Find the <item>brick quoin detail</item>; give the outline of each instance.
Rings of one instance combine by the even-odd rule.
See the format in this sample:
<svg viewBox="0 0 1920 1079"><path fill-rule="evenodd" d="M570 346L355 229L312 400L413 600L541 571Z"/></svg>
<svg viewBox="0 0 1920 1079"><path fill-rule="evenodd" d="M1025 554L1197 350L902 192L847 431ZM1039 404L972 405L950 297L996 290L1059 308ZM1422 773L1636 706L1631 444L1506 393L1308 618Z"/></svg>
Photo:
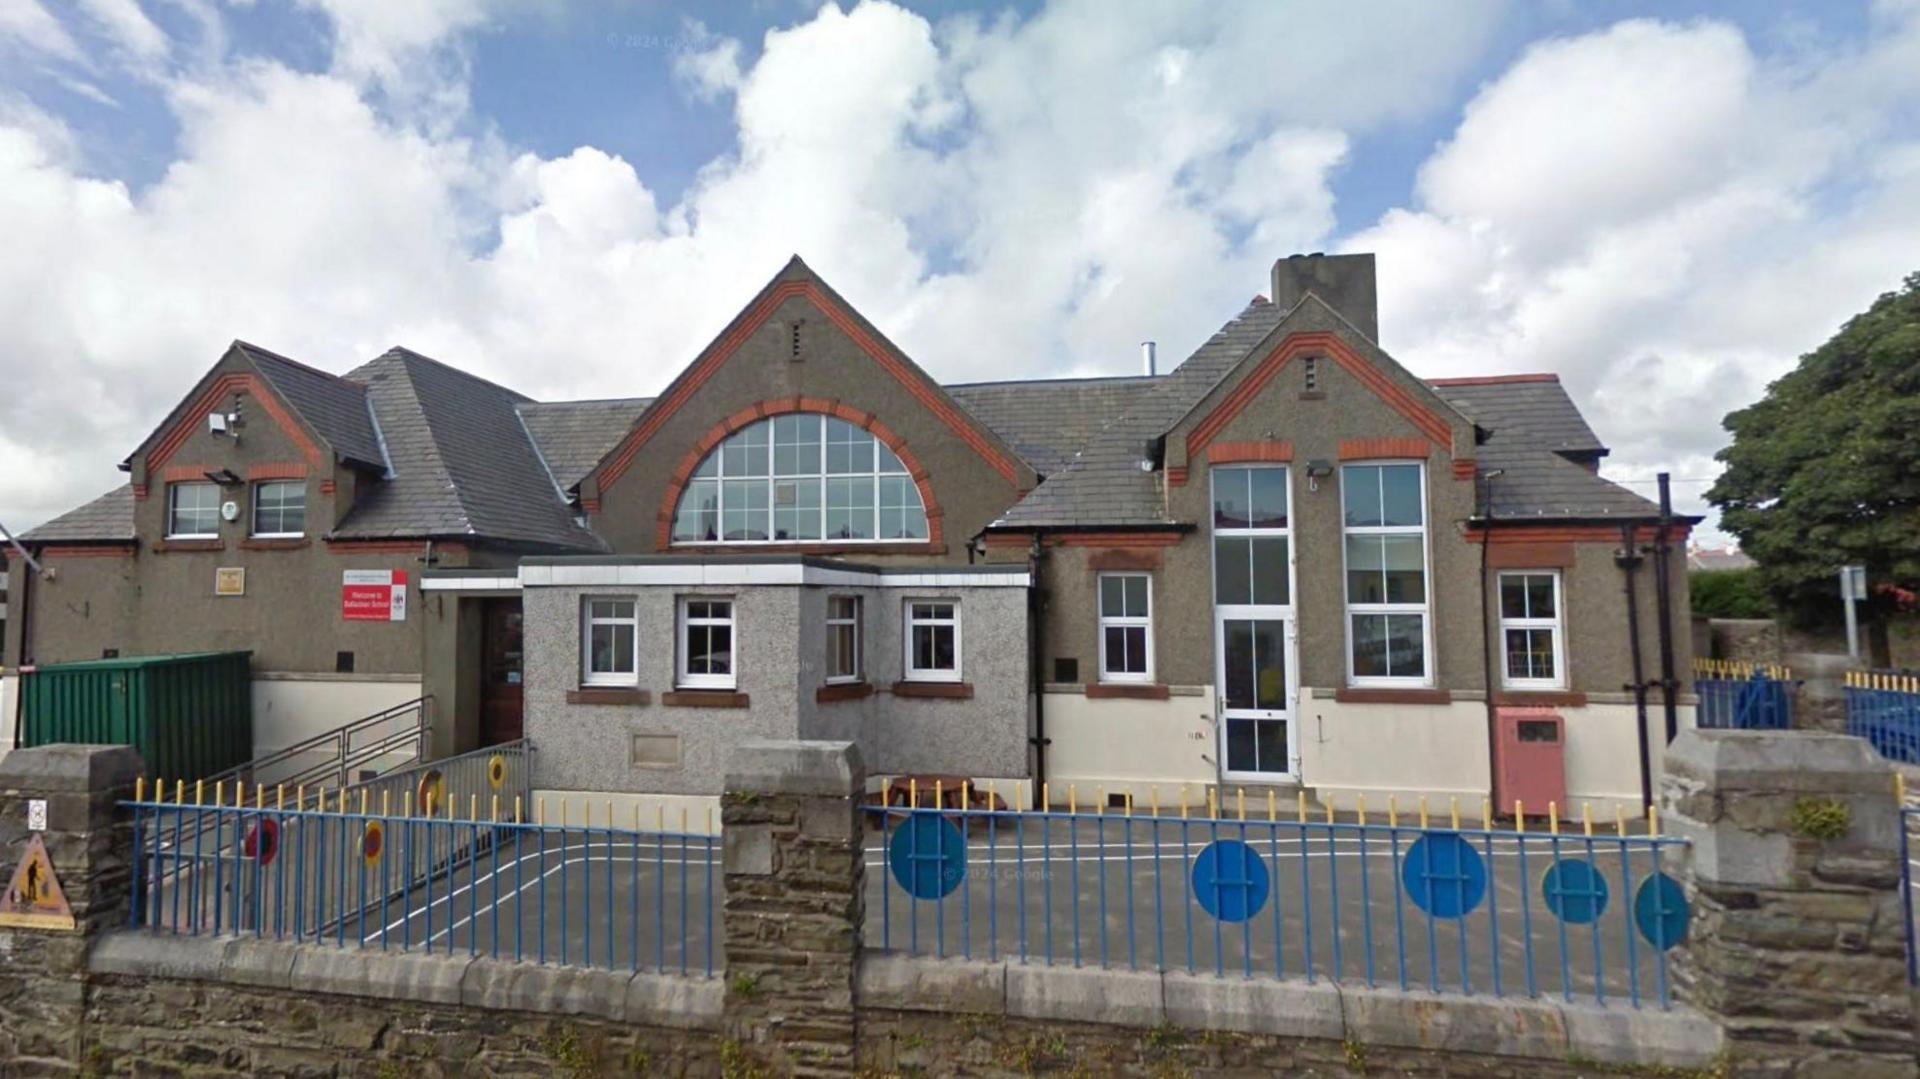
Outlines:
<svg viewBox="0 0 1920 1079"><path fill-rule="evenodd" d="M773 416L798 413L830 415L866 430L899 458L919 492L929 523L928 547L944 546L943 512L932 489L929 474L909 447L890 429L869 413L833 400L803 396L765 401L738 411L706 432L683 457L671 476L657 521L656 548L665 551L672 546L672 524L681 496L700 464L727 438L748 425ZM810 547L817 541L795 541L793 546ZM820 540L823 545L841 541Z"/></svg>
<svg viewBox="0 0 1920 1079"><path fill-rule="evenodd" d="M149 474L162 470L164 465L199 429L205 415L217 409L222 399L235 395L244 395L257 402L300 450L314 469L326 467L326 454L274 394L266 390L261 379L250 373L234 372L221 376L187 406L181 417L147 456L146 463ZM137 500L145 500L149 485L136 484L134 493Z"/></svg>
<svg viewBox="0 0 1920 1079"><path fill-rule="evenodd" d="M304 479L308 474L308 466L298 463L263 463L248 467L247 477L250 481L273 480Z"/></svg>
<svg viewBox="0 0 1920 1079"><path fill-rule="evenodd" d="M1426 459L1436 447L1426 440L1415 438L1380 438L1376 439L1343 440L1338 446L1338 456L1343 461L1377 459Z"/></svg>
<svg viewBox="0 0 1920 1079"><path fill-rule="evenodd" d="M1214 444L1209 452L1209 463L1216 465L1247 463L1290 463L1293 458L1293 447L1290 441L1233 441Z"/></svg>
<svg viewBox="0 0 1920 1079"><path fill-rule="evenodd" d="M1016 461L992 442L970 418L924 378L859 325L855 317L813 281L787 281L773 287L712 344L642 417L641 421L608 458L597 479L602 490L612 486L627 469L638 452L786 300L797 297L806 299L863 351L963 440L975 453L1011 483L1020 483L1020 468ZM857 424L869 430L867 414L859 413L864 419Z"/></svg>
<svg viewBox="0 0 1920 1079"><path fill-rule="evenodd" d="M1473 458L1457 458L1452 462L1453 477L1457 480L1471 480L1475 478L1477 470L1477 461Z"/></svg>

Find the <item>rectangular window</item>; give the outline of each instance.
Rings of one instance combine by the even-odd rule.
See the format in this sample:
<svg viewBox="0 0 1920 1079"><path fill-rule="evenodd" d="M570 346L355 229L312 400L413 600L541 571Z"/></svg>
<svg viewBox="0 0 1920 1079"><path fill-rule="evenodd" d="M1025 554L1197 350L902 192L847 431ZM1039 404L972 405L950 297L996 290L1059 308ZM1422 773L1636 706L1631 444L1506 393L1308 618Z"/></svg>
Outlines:
<svg viewBox="0 0 1920 1079"><path fill-rule="evenodd" d="M1103 574L1098 578L1101 681L1146 683L1152 681L1151 580L1147 574Z"/></svg>
<svg viewBox="0 0 1920 1079"><path fill-rule="evenodd" d="M168 489L168 513L167 538L218 538L219 528L220 488L212 483L172 483Z"/></svg>
<svg viewBox="0 0 1920 1079"><path fill-rule="evenodd" d="M826 624L827 634L827 663L826 682L831 683L851 683L860 681L862 676L861 651L861 599L857 596L829 596Z"/></svg>
<svg viewBox="0 0 1920 1079"><path fill-rule="evenodd" d="M736 640L733 601L728 599L684 597L679 602L678 618L679 664L677 683L680 687L698 689L736 689Z"/></svg>
<svg viewBox="0 0 1920 1079"><path fill-rule="evenodd" d="M1517 689L1562 689L1567 686L1562 645L1560 574L1553 571L1501 572L1498 577L1500 613L1500 636L1504 656L1503 685Z"/></svg>
<svg viewBox="0 0 1920 1079"><path fill-rule="evenodd" d="M960 682L960 620L958 603L950 601L910 600L906 602L905 663L905 679L911 681Z"/></svg>
<svg viewBox="0 0 1920 1079"><path fill-rule="evenodd" d="M306 484L304 480L263 482L254 486L252 534L257 537L294 538L304 534Z"/></svg>
<svg viewBox="0 0 1920 1079"><path fill-rule="evenodd" d="M637 644L638 632L637 603L634 599L588 598L583 601L583 660L582 683L589 686L628 686L637 684Z"/></svg>
<svg viewBox="0 0 1920 1079"><path fill-rule="evenodd" d="M1350 682L1356 685L1431 685L1429 600L1427 582L1427 538L1424 507L1424 464L1408 463L1345 465L1342 470L1342 487Z"/></svg>

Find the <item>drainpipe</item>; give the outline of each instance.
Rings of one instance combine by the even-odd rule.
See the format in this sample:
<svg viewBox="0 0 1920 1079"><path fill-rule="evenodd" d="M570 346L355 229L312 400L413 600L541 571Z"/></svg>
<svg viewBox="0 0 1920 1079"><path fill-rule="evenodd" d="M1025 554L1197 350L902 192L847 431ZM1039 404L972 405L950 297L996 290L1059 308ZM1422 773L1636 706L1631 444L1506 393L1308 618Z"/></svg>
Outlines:
<svg viewBox="0 0 1920 1079"><path fill-rule="evenodd" d="M1630 523L1622 525L1622 546L1614 557L1623 574L1627 621L1629 636L1632 682L1626 687L1634 694L1638 758L1642 807L1650 807L1653 803L1646 693L1647 684L1644 678L1637 603L1636 572L1643 559L1635 544L1635 526Z"/></svg>
<svg viewBox="0 0 1920 1079"><path fill-rule="evenodd" d="M1676 695L1679 683L1676 678L1672 631L1672 619L1670 589L1670 553L1668 541L1668 531L1672 516L1669 473L1662 472L1657 475L1659 498L1659 515L1654 548L1654 563L1657 611L1659 619L1658 638L1660 654L1666 736L1667 743L1671 744L1678 734Z"/></svg>
<svg viewBox="0 0 1920 1079"><path fill-rule="evenodd" d="M1044 551L1041 533L1035 532L1029 558L1030 582L1028 592L1029 648L1034 704L1034 727L1030 742L1034 750L1034 790L1038 791L1047 782L1046 755L1050 741L1046 734L1044 698L1045 688L1043 619L1045 606L1043 592L1040 585Z"/></svg>
<svg viewBox="0 0 1920 1079"><path fill-rule="evenodd" d="M1493 656L1494 641L1490 609L1490 550L1494 525L1493 500L1493 482L1505 472L1502 468L1483 472L1485 500L1481 523L1483 531L1480 564L1483 687L1485 700L1489 773L1489 801L1493 795L1493 785L1498 773L1497 751L1498 727L1494 685ZM1482 822L1488 828L1492 828L1492 821Z"/></svg>
<svg viewBox="0 0 1920 1079"><path fill-rule="evenodd" d="M23 574L21 590L18 600L20 611L18 619L20 640L19 661L16 671L17 680L14 708L12 749L21 749L26 671L33 664L31 646L33 587L37 575L33 570L33 564L29 561L29 570ZM0 661L4 661L4 655L0 653Z"/></svg>

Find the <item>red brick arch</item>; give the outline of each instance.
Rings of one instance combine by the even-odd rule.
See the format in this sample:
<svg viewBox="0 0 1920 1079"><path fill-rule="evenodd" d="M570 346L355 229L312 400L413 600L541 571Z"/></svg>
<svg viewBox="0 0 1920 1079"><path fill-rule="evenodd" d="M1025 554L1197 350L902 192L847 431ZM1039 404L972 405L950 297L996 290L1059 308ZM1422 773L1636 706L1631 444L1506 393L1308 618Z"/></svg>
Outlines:
<svg viewBox="0 0 1920 1079"><path fill-rule="evenodd" d="M869 432L899 458L917 487L928 519L928 545L937 548L944 544L943 513L931 486L929 473L901 438L871 413L828 399L798 396L765 401L737 411L710 429L688 450L670 478L658 517L656 549L664 552L672 546L672 522L682 495L696 468L728 437L747 426L779 414L812 413L836 417ZM832 545L849 541L795 541L797 546ZM891 549L886 545L875 543L877 550ZM870 541L850 541L864 545Z"/></svg>

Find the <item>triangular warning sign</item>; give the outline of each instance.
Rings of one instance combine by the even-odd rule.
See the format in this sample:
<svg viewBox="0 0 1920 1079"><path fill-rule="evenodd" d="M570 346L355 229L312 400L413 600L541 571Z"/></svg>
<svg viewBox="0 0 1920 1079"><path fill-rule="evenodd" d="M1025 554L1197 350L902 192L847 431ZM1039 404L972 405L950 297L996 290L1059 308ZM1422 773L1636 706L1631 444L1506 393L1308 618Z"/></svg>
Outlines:
<svg viewBox="0 0 1920 1079"><path fill-rule="evenodd" d="M0 926L69 930L77 928L74 916L55 874L41 837L36 834L31 837L25 854L12 876L4 894L0 894Z"/></svg>

